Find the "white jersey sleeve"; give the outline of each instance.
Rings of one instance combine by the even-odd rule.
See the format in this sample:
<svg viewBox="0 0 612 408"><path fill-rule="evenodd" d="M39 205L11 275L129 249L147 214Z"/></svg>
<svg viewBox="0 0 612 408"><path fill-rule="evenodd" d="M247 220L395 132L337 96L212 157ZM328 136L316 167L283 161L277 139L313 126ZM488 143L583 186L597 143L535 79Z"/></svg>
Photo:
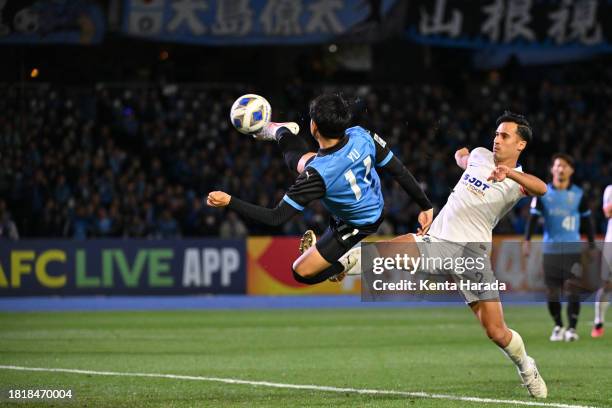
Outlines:
<svg viewBox="0 0 612 408"><path fill-rule="evenodd" d="M604 192L603 199L603 206L605 206L608 204L612 203L612 185L608 185L605 190Z"/></svg>
<svg viewBox="0 0 612 408"><path fill-rule="evenodd" d="M604 192L603 199L603 206L605 206L611 203L612 203L612 184L607 186ZM608 221L606 234L605 238L605 242L612 242L612 218L609 218Z"/></svg>

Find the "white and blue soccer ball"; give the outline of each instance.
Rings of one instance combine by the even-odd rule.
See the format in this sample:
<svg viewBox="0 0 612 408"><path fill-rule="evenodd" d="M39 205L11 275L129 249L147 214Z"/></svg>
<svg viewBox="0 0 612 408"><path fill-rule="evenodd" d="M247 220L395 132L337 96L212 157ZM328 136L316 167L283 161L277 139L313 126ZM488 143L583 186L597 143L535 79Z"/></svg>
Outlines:
<svg viewBox="0 0 612 408"><path fill-rule="evenodd" d="M230 113L231 122L238 131L244 134L252 134L261 130L264 126L270 122L272 109L269 103L264 97L254 94L246 94L237 99L232 106Z"/></svg>

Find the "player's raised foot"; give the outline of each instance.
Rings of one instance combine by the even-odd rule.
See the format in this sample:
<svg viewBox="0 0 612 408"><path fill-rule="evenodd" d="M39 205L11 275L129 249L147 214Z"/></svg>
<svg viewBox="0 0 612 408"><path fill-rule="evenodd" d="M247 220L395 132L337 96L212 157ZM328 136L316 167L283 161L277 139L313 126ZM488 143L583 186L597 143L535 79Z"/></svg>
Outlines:
<svg viewBox="0 0 612 408"><path fill-rule="evenodd" d="M555 326L552 331L550 338L550 341L556 342L558 341L562 341L564 340L564 336L565 330L563 327L559 326Z"/></svg>
<svg viewBox="0 0 612 408"><path fill-rule="evenodd" d="M534 359L528 356L529 364L529 368L524 372L519 369L518 372L522 380L523 384L527 389L530 395L535 398L547 398L547 387L545 382L539 373Z"/></svg>
<svg viewBox="0 0 612 408"><path fill-rule="evenodd" d="M358 245L350 250L346 253L338 260L344 267L343 271L329 278L330 281L335 282L339 282L343 280L347 275L357 275L361 273L361 247L359 243Z"/></svg>
<svg viewBox="0 0 612 408"><path fill-rule="evenodd" d="M602 323L599 323L594 325L591 332L591 336L592 338L596 338L603 337L604 333L604 328Z"/></svg>
<svg viewBox="0 0 612 408"><path fill-rule="evenodd" d="M299 125L294 122L281 122L283 123L275 122L269 122L258 132L252 135L256 140L271 141L276 141L276 134L279 129L283 127L287 128L292 134L297 135L299 132Z"/></svg>
<svg viewBox="0 0 612 408"><path fill-rule="evenodd" d="M566 330L564 334L564 341L569 342L575 341L579 340L579 337L574 328L570 328Z"/></svg>
<svg viewBox="0 0 612 408"><path fill-rule="evenodd" d="M307 230L303 235L300 241L299 248L300 255L301 254L305 252L311 247L315 245L317 240L316 235L313 230Z"/></svg>

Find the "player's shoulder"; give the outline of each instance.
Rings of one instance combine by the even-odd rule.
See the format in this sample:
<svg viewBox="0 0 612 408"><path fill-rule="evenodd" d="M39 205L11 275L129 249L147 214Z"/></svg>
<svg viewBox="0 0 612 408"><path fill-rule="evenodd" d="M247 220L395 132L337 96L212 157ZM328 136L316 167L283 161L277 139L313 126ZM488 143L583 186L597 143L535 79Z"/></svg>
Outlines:
<svg viewBox="0 0 612 408"><path fill-rule="evenodd" d="M345 130L345 134L350 138L352 139L356 139L371 140L373 136L372 132L360 126L355 126L348 128Z"/></svg>
<svg viewBox="0 0 612 408"><path fill-rule="evenodd" d="M493 162L493 152L483 147L477 147L470 152L469 157L469 162Z"/></svg>
<svg viewBox="0 0 612 408"><path fill-rule="evenodd" d="M571 191L575 193L579 193L582 194L584 192L582 188L579 186L575 184L572 184L570 188L570 192Z"/></svg>

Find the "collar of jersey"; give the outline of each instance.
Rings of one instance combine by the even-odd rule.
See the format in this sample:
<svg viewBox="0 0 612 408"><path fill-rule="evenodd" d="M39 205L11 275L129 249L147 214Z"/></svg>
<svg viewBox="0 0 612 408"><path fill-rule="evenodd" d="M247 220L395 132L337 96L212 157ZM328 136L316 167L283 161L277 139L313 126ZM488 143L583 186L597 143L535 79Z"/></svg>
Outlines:
<svg viewBox="0 0 612 408"><path fill-rule="evenodd" d="M340 141L340 142L333 146L328 148L320 149L319 148L317 156L323 156L331 154L339 150L345 146L348 142L349 138L345 135Z"/></svg>

